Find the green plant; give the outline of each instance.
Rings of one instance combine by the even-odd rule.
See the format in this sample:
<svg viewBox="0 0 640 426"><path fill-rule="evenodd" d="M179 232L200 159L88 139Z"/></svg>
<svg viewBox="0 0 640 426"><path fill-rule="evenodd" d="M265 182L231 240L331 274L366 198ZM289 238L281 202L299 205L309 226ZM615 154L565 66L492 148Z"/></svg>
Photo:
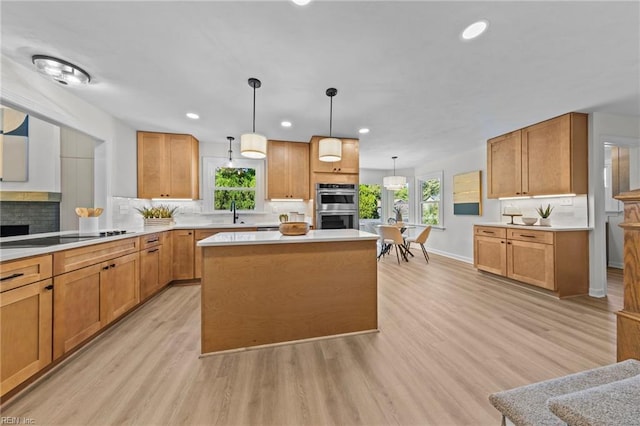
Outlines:
<svg viewBox="0 0 640 426"><path fill-rule="evenodd" d="M152 218L172 218L174 214L178 207L171 207L167 205L159 205L157 206L137 208L136 209L145 219Z"/></svg>
<svg viewBox="0 0 640 426"><path fill-rule="evenodd" d="M549 203L546 208L543 208L543 206L538 206L540 207L536 208L537 213L539 214L541 218L548 218L553 210L554 206L553 208Z"/></svg>

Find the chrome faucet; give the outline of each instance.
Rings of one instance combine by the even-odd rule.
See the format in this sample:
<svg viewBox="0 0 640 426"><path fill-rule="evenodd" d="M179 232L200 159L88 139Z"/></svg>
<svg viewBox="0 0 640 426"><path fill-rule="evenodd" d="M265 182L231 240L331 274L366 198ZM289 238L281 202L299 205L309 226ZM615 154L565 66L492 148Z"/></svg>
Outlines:
<svg viewBox="0 0 640 426"><path fill-rule="evenodd" d="M232 212L233 218L233 224L236 224L237 220L238 220L239 216L236 212L236 205L235 201L231 201L231 206L230 211Z"/></svg>

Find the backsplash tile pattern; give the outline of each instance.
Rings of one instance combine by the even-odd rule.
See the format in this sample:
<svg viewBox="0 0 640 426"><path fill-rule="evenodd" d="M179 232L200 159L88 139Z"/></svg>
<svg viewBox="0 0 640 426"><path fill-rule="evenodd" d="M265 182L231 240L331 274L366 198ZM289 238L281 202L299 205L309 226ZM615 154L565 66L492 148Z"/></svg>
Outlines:
<svg viewBox="0 0 640 426"><path fill-rule="evenodd" d="M2 201L0 204L0 225L18 225L29 224L29 234L52 232L56 232L60 230L60 202L36 202L14 201Z"/></svg>
<svg viewBox="0 0 640 426"><path fill-rule="evenodd" d="M143 219L135 208L163 204L178 208L175 215L176 225L225 224L233 223L231 212L209 213L203 212L202 200L192 201L188 200L180 201L159 201L143 199L119 197L112 197L112 223L114 229L139 229L143 227ZM246 223L275 224L279 223L279 215L292 212L304 214L307 222L312 222L312 203L308 201L265 201L264 212L239 213L239 220Z"/></svg>

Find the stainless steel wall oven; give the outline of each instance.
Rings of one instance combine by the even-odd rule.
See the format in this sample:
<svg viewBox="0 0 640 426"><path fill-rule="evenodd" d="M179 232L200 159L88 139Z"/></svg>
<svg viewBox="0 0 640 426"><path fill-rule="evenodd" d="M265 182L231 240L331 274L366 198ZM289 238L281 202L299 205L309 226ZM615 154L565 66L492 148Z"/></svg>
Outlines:
<svg viewBox="0 0 640 426"><path fill-rule="evenodd" d="M359 229L358 210L358 186L354 184L331 184L317 183L316 188L315 206L316 214L316 229Z"/></svg>

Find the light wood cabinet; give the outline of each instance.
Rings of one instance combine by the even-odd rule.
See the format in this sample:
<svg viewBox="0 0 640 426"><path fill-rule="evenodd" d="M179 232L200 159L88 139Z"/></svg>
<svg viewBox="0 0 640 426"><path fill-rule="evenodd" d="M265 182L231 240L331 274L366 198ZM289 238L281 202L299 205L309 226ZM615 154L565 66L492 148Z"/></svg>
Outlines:
<svg viewBox="0 0 640 426"><path fill-rule="evenodd" d="M547 231L475 225L474 230L474 265L477 269L503 276L552 291L559 297L569 296L588 293L589 286L588 263L588 231Z"/></svg>
<svg viewBox="0 0 640 426"><path fill-rule="evenodd" d="M53 356L55 360L73 349L97 332L107 324L106 309L101 309L101 301L100 286L102 269L106 265L96 264L54 277L54 317L53 340Z"/></svg>
<svg viewBox="0 0 640 426"><path fill-rule="evenodd" d="M106 310L105 318L107 323L109 323L120 317L134 307L140 302L140 275L139 268L140 260L138 252L129 255L123 256L102 264L100 282L101 304Z"/></svg>
<svg viewBox="0 0 640 426"><path fill-rule="evenodd" d="M139 251L139 239L136 237L96 244L78 248L53 253L53 267L54 275L58 275L102 262Z"/></svg>
<svg viewBox="0 0 640 426"><path fill-rule="evenodd" d="M588 187L588 115L579 113L569 113L489 140L487 144L487 176L488 198L562 194L586 194Z"/></svg>
<svg viewBox="0 0 640 426"><path fill-rule="evenodd" d="M309 199L309 144L305 143L284 141L268 140L268 145L267 168L267 198L270 199L276 198Z"/></svg>
<svg viewBox="0 0 640 426"><path fill-rule="evenodd" d="M353 174L359 174L359 139L354 139L342 138L342 157L340 161L336 162L323 162L319 160L319 141L325 136L312 136L310 143L310 158L311 172L330 173Z"/></svg>
<svg viewBox="0 0 640 426"><path fill-rule="evenodd" d="M52 357L51 345L52 337L52 279L44 280L29 284L3 292L0 296L0 331L2 338L2 343L0 347L0 359L1 395L4 395L51 363ZM3 266L3 275L7 272Z"/></svg>
<svg viewBox="0 0 640 426"><path fill-rule="evenodd" d="M142 248L140 252L140 296L142 301L156 293L172 281L172 256L171 231L151 234L141 238L142 242L141 244Z"/></svg>
<svg viewBox="0 0 640 426"><path fill-rule="evenodd" d="M178 198L199 199L199 141L190 135L180 134L170 134L138 131L137 137L138 172L137 183L138 198Z"/></svg>
<svg viewBox="0 0 640 426"><path fill-rule="evenodd" d="M172 253L173 257L172 262L173 279L178 280L183 280L194 279L194 230L172 230Z"/></svg>
<svg viewBox="0 0 640 426"><path fill-rule="evenodd" d="M173 255L172 250L172 245L171 232L168 231L161 234L160 256L160 273L159 271L160 286L161 288L169 284L173 280L172 271L172 259Z"/></svg>
<svg viewBox="0 0 640 426"><path fill-rule="evenodd" d="M2 292L51 277L52 275L52 255L43 255L28 258L10 261L2 262L0 270L0 292Z"/></svg>

